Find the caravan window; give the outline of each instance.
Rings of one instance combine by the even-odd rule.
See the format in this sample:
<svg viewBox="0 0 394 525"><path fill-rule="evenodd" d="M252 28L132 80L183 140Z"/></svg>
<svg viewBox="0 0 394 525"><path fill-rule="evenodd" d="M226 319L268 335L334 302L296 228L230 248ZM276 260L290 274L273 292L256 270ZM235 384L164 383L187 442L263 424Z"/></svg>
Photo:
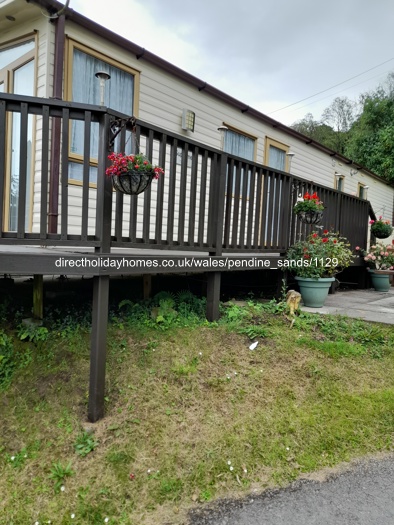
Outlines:
<svg viewBox="0 0 394 525"><path fill-rule="evenodd" d="M99 71L105 71L110 75L110 79L106 82L104 94L104 105L110 108L123 113L128 116L132 116L135 112L136 88L136 80L137 72L103 56L76 45L71 44L71 53L72 66L71 77L71 99L76 102L100 105L100 82L95 75ZM82 169L84 138L84 122L73 121L71 128L70 153L70 167L69 178L78 181L82 181ZM91 174L90 179L91 183L95 183L97 176L98 143L99 135L99 124L93 123L92 128L90 151Z"/></svg>
<svg viewBox="0 0 394 525"><path fill-rule="evenodd" d="M265 159L264 164L267 166L277 170L284 171L288 171L288 158L286 154L289 150L289 147L275 140L266 137L265 154Z"/></svg>

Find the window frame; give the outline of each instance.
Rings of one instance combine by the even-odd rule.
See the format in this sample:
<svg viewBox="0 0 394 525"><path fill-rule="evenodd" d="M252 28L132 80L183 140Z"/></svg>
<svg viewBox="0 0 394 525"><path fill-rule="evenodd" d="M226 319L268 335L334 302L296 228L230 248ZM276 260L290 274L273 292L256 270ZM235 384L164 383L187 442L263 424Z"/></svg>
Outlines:
<svg viewBox="0 0 394 525"><path fill-rule="evenodd" d="M225 135L223 133L222 139L221 150L226 154L231 156L235 156L242 159L245 164L252 162L253 163L257 163L257 145L258 137L251 134L233 126L225 122L221 125L229 129L224 131L230 131L232 132L250 139L253 141L253 159L247 159L243 157L239 157L231 153L225 151L224 148ZM239 200L246 199L248 202L249 198L250 188L248 183L247 196L239 195ZM233 187L230 195L233 200L235 198L234 191L233 193L235 181L233 181ZM226 192L226 196L228 195Z"/></svg>
<svg viewBox="0 0 394 525"><path fill-rule="evenodd" d="M250 139L253 141L253 159L243 159L247 162L252 162L256 163L257 155L257 145L258 137L253 135L252 134L240 129L235 127L230 124L223 122L222 126L226 126L227 130L232 132ZM222 148L223 152L229 155L235 155L231 153L225 151L224 148L225 134L223 134L223 139ZM240 157L238 158L242 158L244 157Z"/></svg>
<svg viewBox="0 0 394 525"><path fill-rule="evenodd" d="M287 154L290 150L290 146L287 145L279 141L268 136L265 137L264 160L264 165L272 169L278 169L269 166L269 156L270 146L274 147L277 149L282 150L285 154L285 172L289 172L289 159Z"/></svg>
<svg viewBox="0 0 394 525"><path fill-rule="evenodd" d="M82 52L100 60L127 73L131 74L134 78L133 97L133 115L138 119L139 107L140 75L140 71L133 68L113 58L108 55L83 44L73 38L67 37L66 42L66 51L65 55L66 59L65 69L66 73L66 79L64 87L65 91L65 99L72 102L73 70L73 66L74 48ZM79 164L83 164L84 160L84 156L70 151L70 143L68 157L69 163ZM83 182L77 179L67 178L70 185L82 186ZM98 159L94 157L90 157L89 162L90 167L98 168ZM97 183L93 182L89 182L89 188L97 188ZM70 123L70 137L71 135L71 121Z"/></svg>
<svg viewBox="0 0 394 525"><path fill-rule="evenodd" d="M367 200L367 189L366 186L368 185L360 182L358 182L357 195L358 198L365 200Z"/></svg>
<svg viewBox="0 0 394 525"><path fill-rule="evenodd" d="M345 182L345 176L341 174L337 173L335 173L334 178L334 189L336 189L338 191L344 192ZM339 188L339 181L343 182L342 183L342 189Z"/></svg>
<svg viewBox="0 0 394 525"><path fill-rule="evenodd" d="M30 62L34 62L34 75L33 96L37 96L38 43L38 32L32 32L7 41L0 44L0 50L16 47L28 42L34 42L34 48L28 51L23 55L8 64L1 70L0 81L3 86L3 93L14 93L14 72ZM4 207L3 220L6 230L9 231L10 211L10 205L8 199L10 195L11 177L11 160L12 140L10 134L6 138L5 172L4 199ZM36 117L32 115L32 126L33 130L32 137L31 168L31 174L30 189L26 188L29 192L30 208L27 230L32 232L33 222L35 165L35 159L36 151L35 147L36 139ZM7 115L7 127L11 130L12 115Z"/></svg>

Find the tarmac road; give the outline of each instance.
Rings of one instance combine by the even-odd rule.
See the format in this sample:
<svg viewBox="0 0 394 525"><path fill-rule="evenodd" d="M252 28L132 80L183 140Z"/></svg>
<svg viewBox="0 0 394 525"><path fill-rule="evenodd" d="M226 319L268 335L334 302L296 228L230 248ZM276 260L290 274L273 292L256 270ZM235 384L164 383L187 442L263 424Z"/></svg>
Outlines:
<svg viewBox="0 0 394 525"><path fill-rule="evenodd" d="M326 481L299 481L284 489L266 492L259 496L240 501L226 501L211 510L198 511L192 514L190 525L354 525L394 525L394 456L389 456L382 459L374 459L360 462L344 472L330 476Z"/></svg>

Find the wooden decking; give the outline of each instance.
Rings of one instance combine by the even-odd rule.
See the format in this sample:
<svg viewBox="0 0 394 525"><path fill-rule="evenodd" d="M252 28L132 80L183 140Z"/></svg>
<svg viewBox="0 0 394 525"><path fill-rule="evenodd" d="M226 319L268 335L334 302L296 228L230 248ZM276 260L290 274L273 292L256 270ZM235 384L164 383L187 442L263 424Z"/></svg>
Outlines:
<svg viewBox="0 0 394 525"><path fill-rule="evenodd" d="M368 202L274 169L250 162L140 121L132 124L128 117L102 107L0 93L0 274L37 275L94 275L89 418L94 422L104 415L105 362L109 283L110 275L191 272L193 268L177 267L121 268L56 267L58 258L98 260L103 257L153 257L191 258L248 257L264 258L275 264L293 242L311 231L311 227L300 223L292 210L300 194L316 191L326 207L323 216L323 225L348 238L352 246L366 246L370 206ZM108 152L113 151L124 152L131 143L133 151L141 150L156 164L165 169L165 175L137 198L113 192L111 179L105 175ZM221 273L235 268L212 266L203 270L207 272L207 317L211 320L218 318ZM82 131L78 154L72 149L72 135L76 125ZM70 180L71 167L81 169L80 183ZM27 228L30 201L34 210L32 228ZM29 140L27 131L29 122L33 122L34 140ZM90 180L91 170L96 170L97 185ZM11 156L14 161L13 179L10 185ZM13 202L11 225L8 203ZM13 128L15 122L20 122L19 128ZM252 265L241 270L255 269Z"/></svg>

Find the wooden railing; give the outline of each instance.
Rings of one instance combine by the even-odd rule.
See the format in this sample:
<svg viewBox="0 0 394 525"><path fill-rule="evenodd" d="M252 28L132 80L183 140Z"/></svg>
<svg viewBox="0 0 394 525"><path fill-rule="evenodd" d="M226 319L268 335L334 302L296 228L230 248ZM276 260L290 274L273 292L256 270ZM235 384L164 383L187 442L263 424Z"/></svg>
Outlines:
<svg viewBox="0 0 394 525"><path fill-rule="evenodd" d="M2 243L23 244L89 246L108 252L113 247L156 248L174 250L189 250L219 254L226 252L284 253L293 242L310 231L312 227L299 223L292 210L299 194L316 191L325 205L322 225L347 237L353 246L367 246L369 203L363 200L233 156L138 120L133 134L127 117L101 107L46 99L0 94L0 234ZM136 198L113 192L110 180L105 174L109 149L119 151L139 149L165 170L165 175L153 183L147 191ZM79 157L71 152L73 127L75 122L83 122L83 144L78 145L83 154ZM11 191L18 195L14 229L6 222ZM61 120L61 140L57 148L53 148L53 130L55 119ZM49 189L55 182L60 208L49 208ZM71 162L80 169L80 181L75 183L69 179ZM58 214L57 231L49 231L48 215ZM29 120L33 119L33 141L29 139L27 131ZM9 184L10 170L16 166L18 172L13 174L13 187ZM92 136L98 141L98 152L93 152ZM92 170L97 172L97 185L90 178ZM32 210L32 226L28 225L29 206ZM54 164L52 157L57 149L60 156ZM31 166L28 152L32 142ZM58 175L53 172L56 165L60 167ZM113 140L114 131L119 132Z"/></svg>

